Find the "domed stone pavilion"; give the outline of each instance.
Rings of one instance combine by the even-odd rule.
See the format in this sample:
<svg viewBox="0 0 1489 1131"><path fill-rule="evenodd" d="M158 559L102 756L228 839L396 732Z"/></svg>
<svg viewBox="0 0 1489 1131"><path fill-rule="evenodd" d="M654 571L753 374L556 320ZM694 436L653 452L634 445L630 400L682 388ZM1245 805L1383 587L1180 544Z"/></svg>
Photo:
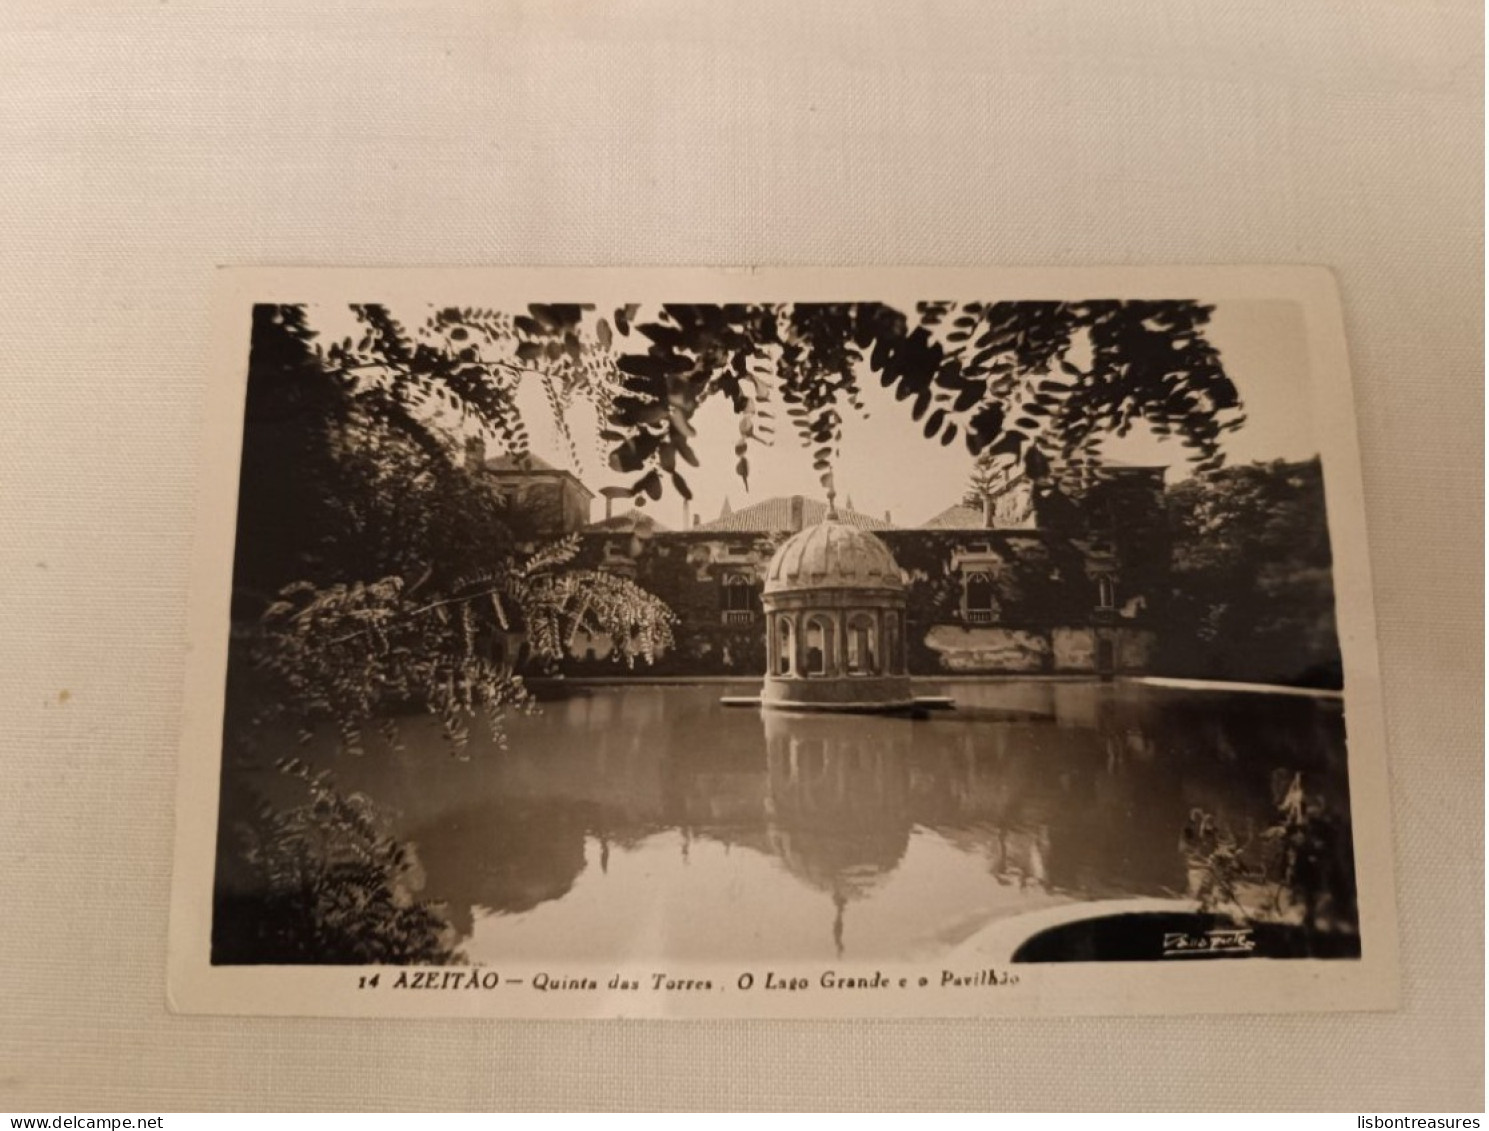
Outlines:
<svg viewBox="0 0 1489 1131"><path fill-rule="evenodd" d="M767 707L803 710L899 711L915 705L906 665L905 632L905 595L899 567L887 546L870 531L845 524L830 513L827 520L797 532L777 550L766 571L762 599L767 636L767 669L761 702Z"/></svg>

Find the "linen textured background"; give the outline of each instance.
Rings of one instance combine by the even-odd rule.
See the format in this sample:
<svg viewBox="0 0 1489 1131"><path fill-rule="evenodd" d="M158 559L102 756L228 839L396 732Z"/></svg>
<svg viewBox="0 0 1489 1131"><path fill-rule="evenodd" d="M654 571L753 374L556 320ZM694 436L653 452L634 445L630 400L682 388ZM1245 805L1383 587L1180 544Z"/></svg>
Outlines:
<svg viewBox="0 0 1489 1131"><path fill-rule="evenodd" d="M1471 2L958 2L343 3L11 0L0 7L0 763L0 1109L761 1106L1310 1108L1445 1111L1483 1108L1482 385L1482 7ZM1385 682L1405 1001L1396 1014L899 1023L435 1023L179 1017L166 1013L163 988L186 602L211 271L216 264L864 265L1261 264L1326 264L1340 279L1357 392Z"/></svg>

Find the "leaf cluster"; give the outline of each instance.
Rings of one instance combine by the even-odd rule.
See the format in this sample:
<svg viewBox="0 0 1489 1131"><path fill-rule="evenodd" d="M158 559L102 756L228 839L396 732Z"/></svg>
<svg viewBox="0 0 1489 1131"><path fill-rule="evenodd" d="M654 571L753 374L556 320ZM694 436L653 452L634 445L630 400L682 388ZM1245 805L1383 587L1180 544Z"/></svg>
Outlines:
<svg viewBox="0 0 1489 1131"><path fill-rule="evenodd" d="M480 309L438 310L414 333L380 307L358 307L363 336L322 347L299 307L256 308L235 583L239 591L239 648L247 657L248 732L285 717L305 730L330 722L346 748L359 751L370 727L397 741L392 717L411 707L436 714L457 753L469 744L469 718L483 717L500 743L502 713L531 701L503 645L508 635L522 634L536 663L556 662L574 631L610 634L624 663L650 659L671 644L671 614L661 602L621 577L574 568L572 540L529 553L512 536L504 503L477 470L460 465L455 441L432 414L437 402L454 405L463 423L491 429L514 445L527 443L515 396L529 358L566 397L605 383L596 343L610 335L604 322L585 330L586 307L537 305L517 317ZM497 356L498 346L510 346L515 361Z"/></svg>
<svg viewBox="0 0 1489 1131"><path fill-rule="evenodd" d="M261 803L249 819L238 824L240 881L251 894L252 914L241 913L215 925L214 960L268 962L279 964L427 964L461 962L449 923L438 906L418 897L425 880L414 848L393 835L379 808L364 794L342 792L327 772L314 773L301 761L286 758L279 763L280 772L300 789L302 800L289 806ZM230 909L219 899L219 920Z"/></svg>

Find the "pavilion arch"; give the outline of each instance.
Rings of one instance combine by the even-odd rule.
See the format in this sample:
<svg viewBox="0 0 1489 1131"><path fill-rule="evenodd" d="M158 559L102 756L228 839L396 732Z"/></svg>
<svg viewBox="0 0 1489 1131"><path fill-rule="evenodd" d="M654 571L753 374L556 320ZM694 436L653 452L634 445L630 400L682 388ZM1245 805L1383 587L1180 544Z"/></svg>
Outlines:
<svg viewBox="0 0 1489 1131"><path fill-rule="evenodd" d="M900 675L906 671L906 661L904 649L904 631L901 611L892 609L884 612L884 670L886 675Z"/></svg>
<svg viewBox="0 0 1489 1131"><path fill-rule="evenodd" d="M881 659L884 653L880 632L879 618L872 613L864 611L858 611L848 614L846 622L846 643L847 675L870 676L879 674Z"/></svg>
<svg viewBox="0 0 1489 1131"><path fill-rule="evenodd" d="M777 613L773 618L771 660L770 669L773 674L783 677L795 676L797 669L797 634L795 617L786 613Z"/></svg>
<svg viewBox="0 0 1489 1131"><path fill-rule="evenodd" d="M804 675L810 678L835 674L835 627L832 617L826 614L811 614L806 618L804 634Z"/></svg>

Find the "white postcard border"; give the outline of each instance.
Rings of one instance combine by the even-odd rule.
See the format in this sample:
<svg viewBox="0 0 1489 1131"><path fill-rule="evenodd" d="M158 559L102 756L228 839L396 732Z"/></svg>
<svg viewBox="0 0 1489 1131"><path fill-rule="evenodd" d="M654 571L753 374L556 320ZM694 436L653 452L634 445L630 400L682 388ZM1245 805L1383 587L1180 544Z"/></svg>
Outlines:
<svg viewBox="0 0 1489 1131"><path fill-rule="evenodd" d="M1361 468L1342 316L1333 275L1318 267L1037 268L779 268L549 269L234 267L219 270L208 359L187 645L167 984L170 1008L187 1013L396 1017L612 1018L616 1017L787 1018L1026 1016L1291 1012L1392 1009L1399 1004L1398 946L1385 736ZM346 967L211 966L209 959L231 576L251 308L258 302L508 305L547 301L614 303L645 301L879 301L911 304L932 297L984 300L1113 298L1278 299L1299 302L1306 314L1312 397L1328 507L1340 645L1344 662L1349 778L1362 948L1360 959L1174 963L1021 964L997 968L992 982L945 986L940 964L768 964L668 965L655 955L619 956L613 966L372 968ZM850 978L883 977L883 988L829 989L820 984L827 972ZM599 982L596 990L535 989L539 973L560 981L585 978ZM710 990L649 989L656 975L712 982ZM617 975L643 982L642 991L610 992L606 982ZM764 976L807 980L804 989L765 989ZM417 973L437 975L441 984L409 984ZM953 970L953 977L975 980L982 970Z"/></svg>

